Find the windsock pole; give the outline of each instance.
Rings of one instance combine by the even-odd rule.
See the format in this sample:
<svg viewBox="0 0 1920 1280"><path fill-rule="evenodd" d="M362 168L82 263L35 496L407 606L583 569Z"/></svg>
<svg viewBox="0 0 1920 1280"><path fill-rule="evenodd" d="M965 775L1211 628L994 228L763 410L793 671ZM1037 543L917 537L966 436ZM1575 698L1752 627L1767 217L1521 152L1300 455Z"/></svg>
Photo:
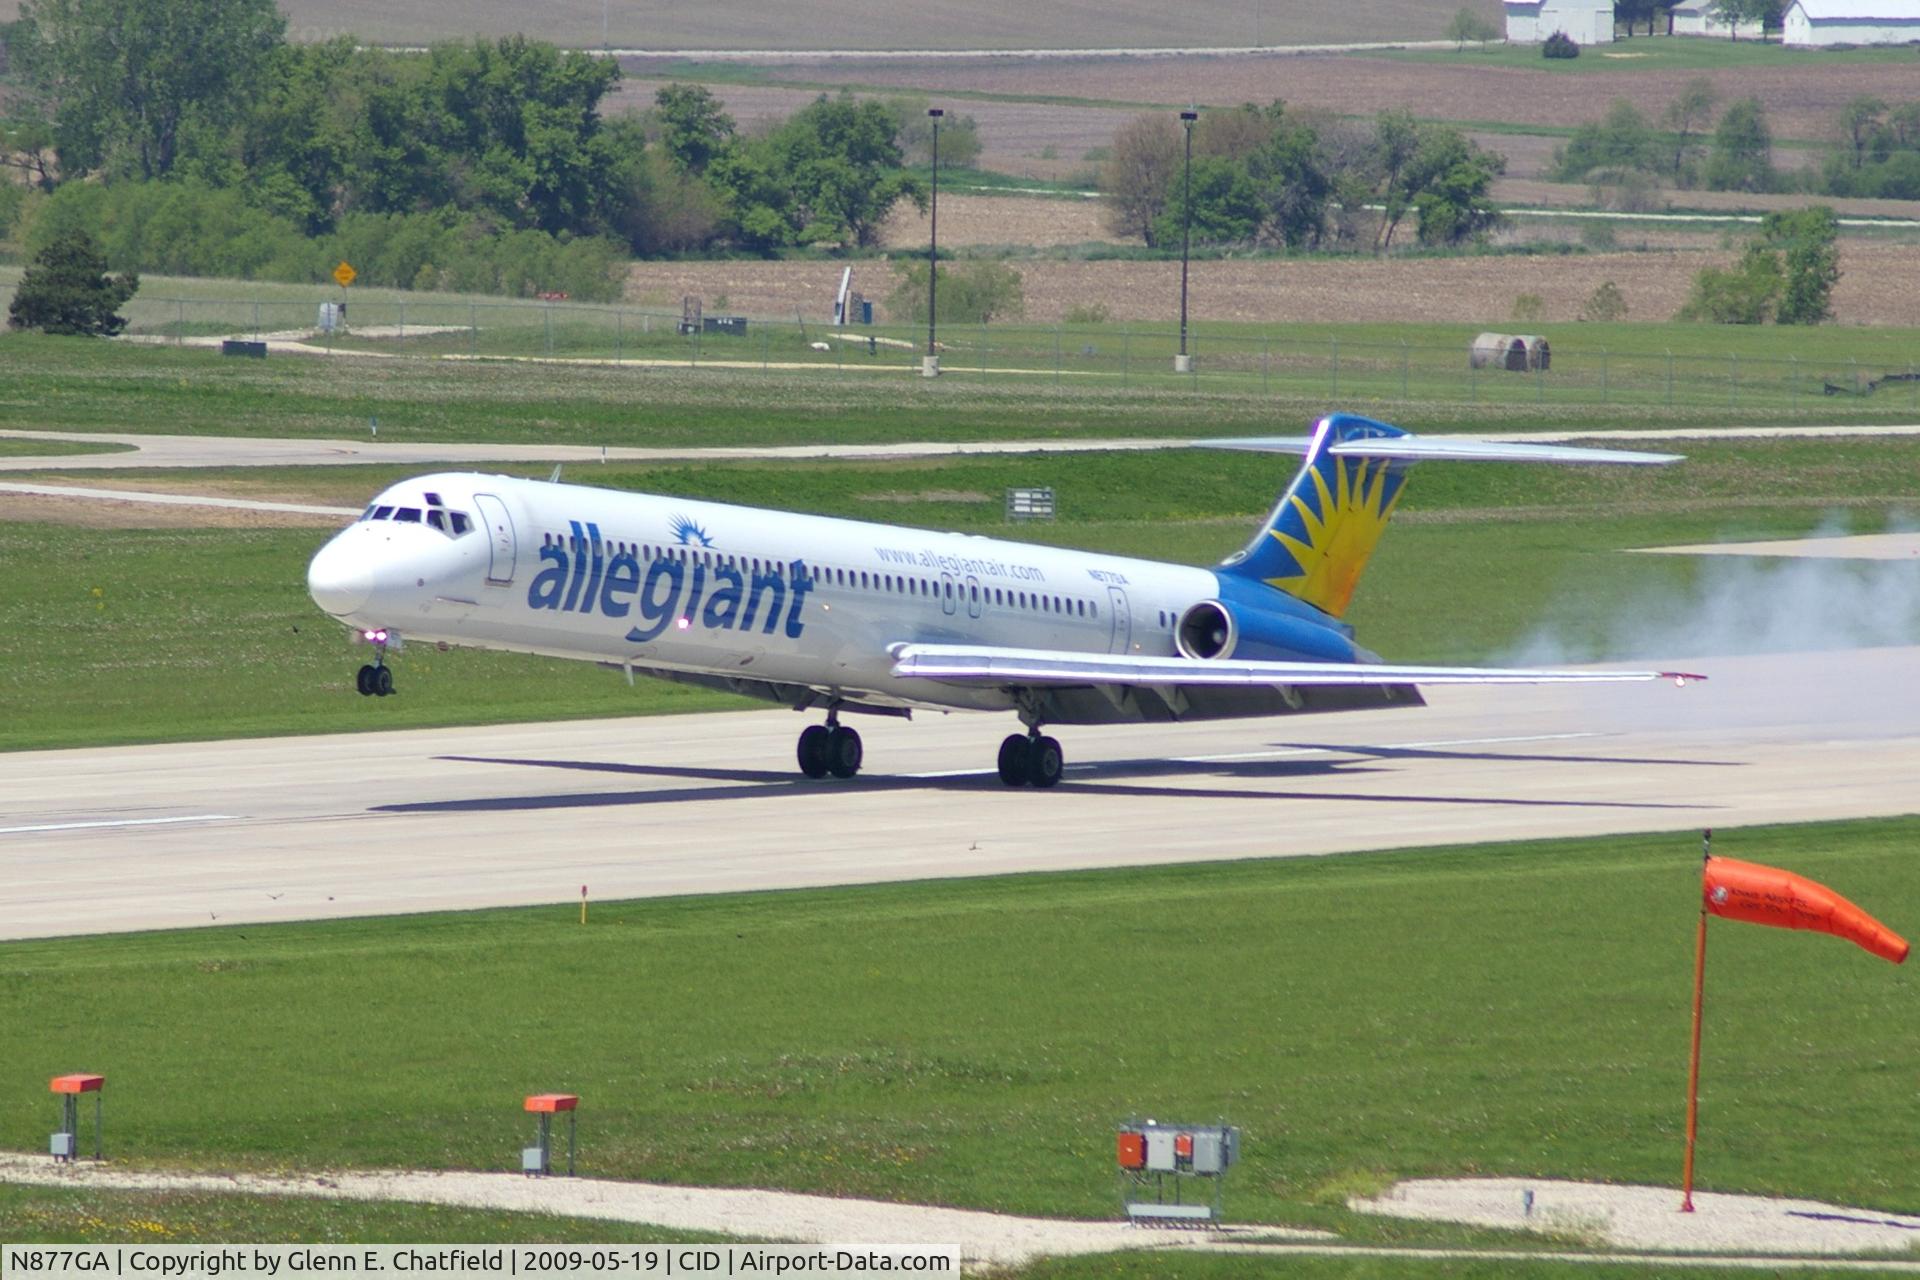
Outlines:
<svg viewBox="0 0 1920 1280"><path fill-rule="evenodd" d="M1691 1045L1683 1184L1683 1201L1680 1212L1694 1213L1692 1198L1698 1113L1698 1089L1701 1054L1703 1004L1708 912L1703 893L1696 939L1696 959L1693 995ZM1703 875L1705 863L1710 860L1711 828L1703 831Z"/></svg>

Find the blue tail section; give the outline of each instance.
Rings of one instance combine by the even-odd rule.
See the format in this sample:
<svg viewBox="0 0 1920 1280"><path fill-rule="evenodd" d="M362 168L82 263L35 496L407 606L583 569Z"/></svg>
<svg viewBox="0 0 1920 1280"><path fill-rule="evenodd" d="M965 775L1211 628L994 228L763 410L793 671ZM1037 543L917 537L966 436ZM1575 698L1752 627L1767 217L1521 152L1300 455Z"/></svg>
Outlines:
<svg viewBox="0 0 1920 1280"><path fill-rule="evenodd" d="M1407 461L1339 456L1331 452L1333 446L1350 441L1401 437L1408 434L1391 425L1344 413L1328 415L1317 423L1303 465L1250 545L1223 564L1220 572L1260 583L1294 597L1336 618L1343 616L1367 562L1389 520L1403 486Z"/></svg>

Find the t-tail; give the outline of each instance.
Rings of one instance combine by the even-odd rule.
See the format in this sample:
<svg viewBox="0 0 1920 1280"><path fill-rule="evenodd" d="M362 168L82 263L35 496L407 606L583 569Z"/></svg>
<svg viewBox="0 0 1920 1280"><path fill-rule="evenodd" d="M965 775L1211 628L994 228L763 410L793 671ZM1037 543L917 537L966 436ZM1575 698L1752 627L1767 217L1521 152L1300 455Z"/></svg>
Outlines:
<svg viewBox="0 0 1920 1280"><path fill-rule="evenodd" d="M1391 425L1353 414L1335 413L1321 419L1308 439L1230 439L1199 442L1209 447L1304 454L1305 461L1250 544L1223 563L1220 572L1283 592L1335 618L1344 616L1367 564L1404 491L1409 465L1420 460L1543 462L1570 464L1660 465L1680 460L1675 455L1413 435Z"/></svg>

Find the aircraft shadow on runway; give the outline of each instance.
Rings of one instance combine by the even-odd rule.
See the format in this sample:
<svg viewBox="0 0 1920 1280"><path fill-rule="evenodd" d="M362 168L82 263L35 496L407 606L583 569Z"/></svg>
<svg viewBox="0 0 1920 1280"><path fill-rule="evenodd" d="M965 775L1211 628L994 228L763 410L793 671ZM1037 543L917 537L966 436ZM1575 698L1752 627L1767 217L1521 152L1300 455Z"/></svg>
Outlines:
<svg viewBox="0 0 1920 1280"><path fill-rule="evenodd" d="M1468 751L1430 747L1403 747L1324 743L1271 743L1274 750L1320 751L1370 757L1385 760L1411 759L1460 760L1476 760L1525 763L1529 762L1601 765L1643 765L1722 768L1744 767L1745 761L1562 754L1547 754L1501 751Z"/></svg>
<svg viewBox="0 0 1920 1280"><path fill-rule="evenodd" d="M991 771L939 777L914 777L865 774L843 781L810 781L784 771L637 764L624 762L446 756L436 758L452 762L577 771L732 785L670 786L647 790L476 797L372 806L371 812L392 813L504 812L732 800L791 794L828 796L896 791L952 790L993 793L1008 791ZM1196 763L1164 760L1122 760L1073 766L1061 785L1072 792L1110 797L1138 796L1165 799L1350 802L1368 804L1432 804L1648 810L1701 808L1697 804L1577 799L1352 793L1203 786L1156 786L1120 779L1157 776L1225 775L1252 782L1381 772L1361 762L1338 758L1321 760L1267 760Z"/></svg>

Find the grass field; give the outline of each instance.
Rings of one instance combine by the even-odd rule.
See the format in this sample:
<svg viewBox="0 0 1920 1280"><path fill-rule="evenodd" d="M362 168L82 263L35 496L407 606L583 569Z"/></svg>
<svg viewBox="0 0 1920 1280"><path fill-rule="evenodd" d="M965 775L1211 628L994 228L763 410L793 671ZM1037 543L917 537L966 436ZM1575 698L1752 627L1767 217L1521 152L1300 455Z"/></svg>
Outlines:
<svg viewBox="0 0 1920 1280"><path fill-rule="evenodd" d="M688 710L745 705L721 695L643 680L635 689L589 665L485 652L412 650L397 660L403 697L375 701L351 696L351 671L365 658L305 597L305 563L328 534L322 529L119 528L111 529L0 522L0 686L10 713L0 725L0 749L419 726ZM1816 528L1876 532L1915 503L1910 477L1920 471L1920 440L1898 439L1833 442L1779 441L1698 446L1687 463L1657 472L1431 466L1418 472L1349 615L1365 644L1394 660L1479 663L1508 655L1545 626L1573 657L1630 656L1632 622L1674 613L1726 567L1686 558L1617 555L1624 547L1805 534ZM909 525L1018 537L1204 565L1241 546L1291 471L1289 460L1197 450L1186 453L1065 455L874 464L833 463L570 467L568 480ZM139 475L136 485L357 507L372 493L418 468L316 468ZM1044 526L1003 524L1003 490L1037 483L1055 486L1062 518ZM25 473L58 483L131 483L124 474ZM1886 604L1882 626L1901 626Z"/></svg>
<svg viewBox="0 0 1920 1280"><path fill-rule="evenodd" d="M571 907L0 944L0 1079L15 1080L18 1100L0 1111L0 1147L38 1148L53 1115L41 1081L64 1069L109 1075L108 1146L118 1160L205 1168L512 1167L525 1092L559 1088L582 1094L582 1169L596 1176L783 1188L1069 1216L1113 1215L1112 1125L1130 1114L1229 1119L1247 1131L1246 1157L1227 1194L1233 1219L1329 1227L1361 1240L1448 1243L1498 1236L1351 1216L1344 1195L1400 1176L1481 1173L1673 1184L1679 1172L1692 935L1697 908L1696 833L601 905L583 928ZM1908 975L1832 940L1722 924L1714 928L1700 1183L1711 1189L1801 1195L1896 1211L1920 1208L1910 1074L1920 1029L1906 1016ZM1908 929L1920 898L1919 818L1719 832L1715 852L1796 867Z"/></svg>
<svg viewBox="0 0 1920 1280"><path fill-rule="evenodd" d="M1896 382L1869 394L1823 395L1828 383L1849 391L1911 367L1911 331L1814 330L1796 357L1776 331L1670 326L1656 332L1672 356L1623 325L1619 349L1603 345L1613 336L1586 326L1571 347L1556 335L1555 371L1549 375L1474 372L1466 368L1464 328L1300 327L1262 336L1232 329L1195 334L1193 347L1206 378L1172 375L1173 335L1105 331L993 330L974 351L975 331L950 334L948 376L931 385L905 368L907 353L828 355L812 370L759 369L755 338L708 339L702 359L744 343L744 367L619 367L512 361L229 359L209 351L6 335L0 349L11 375L0 387L0 427L373 440L372 419L382 441L519 441L597 445L762 445L927 440L1038 439L1265 434L1302 428L1333 405L1366 412L1425 431L1690 425L1726 422L1901 422L1920 416L1920 382ZM852 369L868 361L894 366L881 373Z"/></svg>

